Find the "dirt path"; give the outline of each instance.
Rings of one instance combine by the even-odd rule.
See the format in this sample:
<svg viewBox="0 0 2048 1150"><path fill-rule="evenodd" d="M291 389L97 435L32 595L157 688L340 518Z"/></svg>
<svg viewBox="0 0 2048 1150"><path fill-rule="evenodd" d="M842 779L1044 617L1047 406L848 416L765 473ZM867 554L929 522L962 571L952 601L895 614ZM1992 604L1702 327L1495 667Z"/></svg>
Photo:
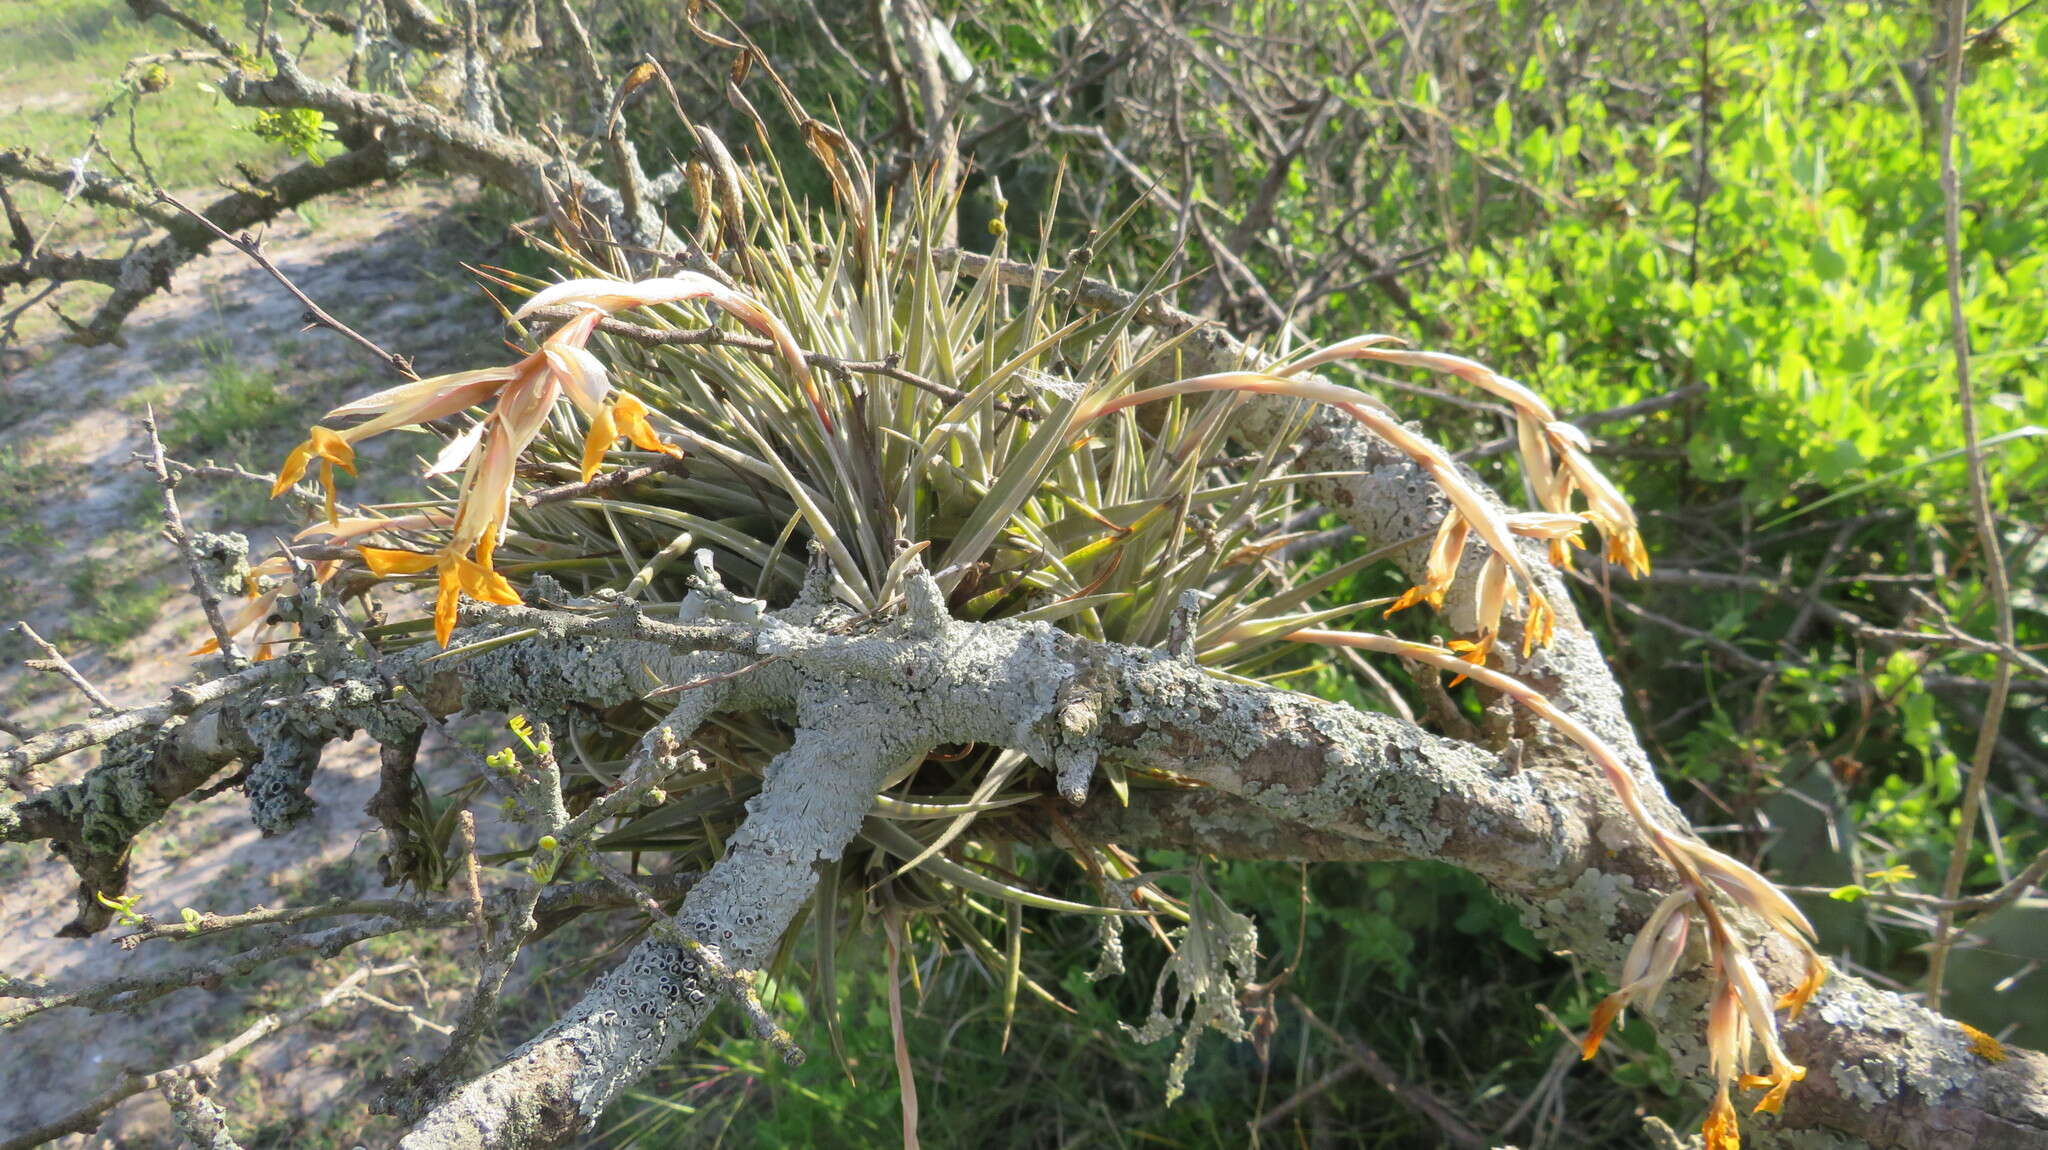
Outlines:
<svg viewBox="0 0 2048 1150"><path fill-rule="evenodd" d="M126 348L79 349L46 332L0 360L0 624L27 618L121 706L147 702L190 673L188 651L204 631L197 608L176 580L167 545L154 536L154 487L129 461L144 442L135 422L144 402L193 450L268 471L317 415L339 398L390 384L359 350L327 332L300 332L300 307L240 254L219 251L181 272L175 293L152 300L128 324ZM465 213L466 188L410 185L321 206L316 225L292 216L271 231L266 250L317 301L431 373L490 355L498 329L457 261L494 258L495 234ZM132 887L146 912L175 921L183 906L219 912L361 894L377 844L362 809L374 786L375 750L362 739L329 750L313 786L317 815L283 837L260 839L236 790L176 812L138 841ZM184 989L131 1016L53 1010L0 1037L0 1136L50 1120L113 1082L124 1069L150 1069L199 1053L264 1009L289 1005L350 972L360 956L280 965L220 990ZM394 1014L339 1012L260 1049L221 1082L218 1094L240 1121L255 1115L261 1128L236 1130L246 1146L350 1146L373 1128L360 1084L439 1041ZM0 845L0 972L61 982L94 981L223 954L234 942L159 943L123 952L108 933L85 942L52 937L71 914L71 872L39 846ZM289 511L251 483L214 483L180 489L197 528L248 532L258 555L292 526ZM83 702L57 679L18 666L27 644L10 632L0 643L0 715L33 730L84 716ZM164 1105L152 1095L123 1103L96 1139L67 1138L65 1146L171 1145ZM440 1015L461 980L450 942L426 952L431 983L383 985L382 994ZM383 467L366 467L358 494L386 496L411 485L397 457L418 449L420 441L395 445ZM92 760L83 754L59 764L52 781L76 777Z"/></svg>

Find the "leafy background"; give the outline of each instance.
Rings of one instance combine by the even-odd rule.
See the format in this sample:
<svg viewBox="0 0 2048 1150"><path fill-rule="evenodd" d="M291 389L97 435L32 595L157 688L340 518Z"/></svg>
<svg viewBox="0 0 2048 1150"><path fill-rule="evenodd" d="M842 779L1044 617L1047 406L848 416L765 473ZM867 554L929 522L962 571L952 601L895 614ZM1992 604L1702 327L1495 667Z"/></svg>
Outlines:
<svg viewBox="0 0 2048 1150"><path fill-rule="evenodd" d="M1913 633L1990 634L1993 613L1969 521L1946 314L1935 145L1940 37L1927 6L1890 3L1565 4L1500 0L1447 11L1333 0L1099 4L1067 0L967 0L935 7L975 74L961 97L963 243L982 246L995 216L1060 259L1127 215L1095 269L1140 283L1162 267L1185 279L1181 298L1276 346L1384 329L1483 360L1532 385L1594 433L1601 460L1644 513L1657 572L1638 584L1591 569L1578 606L1599 633L1672 792L1716 843L1805 888L1832 958L1906 989L1924 975L1928 915L1891 895L1935 890L1954 841L1957 799L1992 667L1988 656ZM1289 971L1267 1040L1255 1047L1206 1042L1185 1098L1169 1109L1159 1091L1172 1045L1135 1046L1117 1026L1144 1016L1157 955L1134 947L1132 975L1092 984L1093 928L1032 913L1032 973L1073 1008L1024 1007L1007 1028L986 974L924 939L909 1021L928 1146L1243 1145L1430 1146L1436 1129L1358 1075L1269 1121L1288 1099L1346 1061L1287 995L1497 1138L1528 1146L1636 1146L1645 1113L1689 1125L1695 1106L1639 1022L1612 1038L1589 1074L1561 1038L1606 990L1600 975L1544 951L1475 879L1441 866L1212 864L1207 879L1228 904L1259 919L1266 976ZM2047 410L2048 12L1983 6L1972 19L1960 119L1966 309L1995 488L2026 650L2044 645L2048 451L2031 430ZM880 931L868 931L829 1002L788 977L778 1001L817 1058L791 1072L738 1030L717 1034L641 1085L593 1139L612 1146L869 1144L899 1137ZM160 36L98 0L30 0L0 14L0 135L75 150L79 109L27 98L51 66L101 78L93 101L130 99L111 77ZM813 108L836 108L854 138L884 140L897 112L856 65L879 51L867 13L794 2L747 12L744 23ZM133 106L169 185L198 184L236 160L264 167L321 147L319 126L262 124L185 81ZM2023 671L1987 792L1996 835L1979 835L1969 879L1986 890L2048 845L2048 726L2042 678ZM1950 969L1950 1012L2017 1043L2048 1042L2048 997L2036 992L2048 931L2038 900L2008 909ZM672 3L603 0L583 6L602 48L624 62L649 49L676 73L693 116L729 126L723 104ZM177 436L211 447L302 418L287 386L222 363ZM1359 380L1390 389L1504 492L1519 488L1501 413L1403 378ZM150 616L165 592L139 585L136 597L80 609L78 641L118 652L125 614ZM552 1017L588 970L571 965L538 974L507 1034ZM537 63L509 89L537 123L566 100L560 71ZM1381 706L1351 681L1329 672L1298 686ZM642 149L686 150L679 129L648 119ZM1360 601L1395 589L1383 570L1335 592ZM791 169L793 194L828 201L822 177ZM463 210L507 222L510 204L486 192ZM824 1015L837 1017L848 1058L825 1055ZM34 527L0 491L0 531ZM90 235L118 224L75 212L65 225ZM1023 875L1054 890L1080 876L1031 870ZM500 251L491 258L529 272L544 264Z"/></svg>

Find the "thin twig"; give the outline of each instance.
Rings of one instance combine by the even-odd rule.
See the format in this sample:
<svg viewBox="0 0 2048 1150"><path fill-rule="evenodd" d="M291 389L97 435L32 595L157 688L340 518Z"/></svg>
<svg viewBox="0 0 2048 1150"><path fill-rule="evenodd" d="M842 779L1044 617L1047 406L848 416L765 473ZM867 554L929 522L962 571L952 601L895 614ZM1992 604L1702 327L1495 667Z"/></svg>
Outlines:
<svg viewBox="0 0 2048 1150"><path fill-rule="evenodd" d="M1261 1115L1255 1125L1255 1129L1262 1131L1273 1129L1297 1109L1363 1069L1363 1064L1355 1060L1345 1059L1332 1069Z"/></svg>
<svg viewBox="0 0 2048 1150"><path fill-rule="evenodd" d="M1484 1150L1492 1145L1491 1141L1456 1114L1451 1107L1426 1088L1402 1079L1376 1051L1358 1040L1345 1036L1320 1018L1296 995L1289 994L1289 1000L1312 1027L1336 1044L1340 1052L1381 1085L1399 1101L1426 1118L1436 1126L1447 1144Z"/></svg>
<svg viewBox="0 0 2048 1150"><path fill-rule="evenodd" d="M2010 880L1991 892L1960 898L1949 898L1909 891L1891 890L1864 891L1856 900L1917 907L1957 917L1957 928L2016 903L2048 875L2048 848L2044 850ZM1840 888L1821 886L1786 886L1787 891L1811 894L1830 894Z"/></svg>
<svg viewBox="0 0 2048 1150"><path fill-rule="evenodd" d="M27 1004L0 1015L0 1029L51 1009L74 1007L100 1012L128 1010L189 986L211 985L248 973L283 958L313 952L331 956L365 940L413 930L449 928L468 924L470 909L467 899L452 899L417 905L401 900L372 900L377 904L393 904L374 911L358 909L371 901L333 909L336 913L360 916L357 920L271 940L226 956L144 974L122 976L83 986L41 984L0 975L0 998L26 999ZM637 896L620 896L607 881L593 880L545 888L534 914L556 921L588 910L641 905ZM331 908L315 907L274 912L258 911L217 920L210 929L202 918L202 934L269 921L290 922L317 915ZM681 897L697 882L698 874L649 876L645 886L663 898ZM517 892L505 892L488 898L489 917L502 917L515 908ZM151 925L146 938L182 938L180 926Z"/></svg>
<svg viewBox="0 0 2048 1150"><path fill-rule="evenodd" d="M1997 619L1996 630L1999 646L2009 650L2015 648L2015 625L2011 591L1989 493L1983 449L1980 442L1969 365L1969 337L1962 299L1960 233L1960 182L1955 159L1958 103L1968 0L1952 0L1948 6L1947 71L1940 146L1941 184L1943 190L1945 273L1957 389L1968 468L1971 507ZM2013 674L2012 663L2002 657L1996 664L1992 689L1986 702L1962 796L1956 837L1942 889L1944 900L1955 901L1966 878L1988 772L1995 751ZM1941 910L1929 956L1926 999L1930 1009L1940 1011L1948 956L1955 937L1954 909Z"/></svg>
<svg viewBox="0 0 2048 1150"><path fill-rule="evenodd" d="M224 230L206 215L188 206L166 191L159 189L155 197L197 221L219 238L247 256L272 277L304 307L309 325L327 328L354 342L372 354L388 370L409 381L418 379L408 358L390 352L333 316L308 296L261 251L260 241L246 233L237 237Z"/></svg>
<svg viewBox="0 0 2048 1150"><path fill-rule="evenodd" d="M651 463L613 470L596 476L589 480L529 491L517 498L523 506L531 507L569 499L596 497L607 494L637 482L660 475L681 475L686 473L688 464L684 459L665 456Z"/></svg>
<svg viewBox="0 0 2048 1150"><path fill-rule="evenodd" d="M370 977L387 975L413 969L409 962L381 968L362 967L314 1000L281 1015L266 1014L235 1037L204 1055L148 1074L127 1073L112 1087L68 1114L0 1143L0 1150L26 1150L74 1132L89 1133L97 1129L104 1114L129 1097L157 1088L177 1078L207 1079L265 1037L304 1021L319 1011L356 996L357 989Z"/></svg>
<svg viewBox="0 0 2048 1150"><path fill-rule="evenodd" d="M17 621L16 629L46 654L46 660L26 660L25 665L33 669L58 673L72 683L93 704L88 716L95 717L114 712L118 709L103 693L81 674L57 648L38 634L27 621Z"/></svg>
<svg viewBox="0 0 2048 1150"><path fill-rule="evenodd" d="M476 851L476 821L473 813L466 809L458 813L457 835L462 857L464 890L469 906L469 922L480 930L485 926L485 920L480 871ZM488 952L488 943L483 943L484 949Z"/></svg>
<svg viewBox="0 0 2048 1150"><path fill-rule="evenodd" d="M0 753L0 766L11 774L107 741L125 733L188 714L207 704L253 688L277 675L280 664L266 662L246 667L234 674L188 687L173 688L164 702L70 724L24 741L22 745Z"/></svg>
<svg viewBox="0 0 2048 1150"><path fill-rule="evenodd" d="M174 491L180 479L167 466L152 406L147 408L142 421L149 441L150 457L146 464L156 478L162 492L163 534L181 553L186 561L194 592L217 642L220 655L230 670L239 670L246 663L235 651L232 636L221 610L220 598L180 514Z"/></svg>
<svg viewBox="0 0 2048 1150"><path fill-rule="evenodd" d="M475 985L466 999L444 1050L433 1062L411 1074L388 1093L385 1101L403 1114L411 1117L420 1102L437 1096L467 1066L471 1052L497 1016L500 993L522 946L539 926L532 912L545 886L530 879L511 893L509 912L490 921L498 930L486 926L479 940L480 962Z"/></svg>
<svg viewBox="0 0 2048 1150"><path fill-rule="evenodd" d="M171 1109L175 1123L193 1145L211 1150L241 1150L240 1144L234 1140L227 1128L225 1112L211 1097L199 1081L183 1075L176 1075L160 1083L158 1089Z"/></svg>
<svg viewBox="0 0 2048 1150"><path fill-rule="evenodd" d="M1568 421L1583 430L1613 422L1617 422L1678 406L1708 390L1705 384L1692 384L1634 402L1597 411L1571 414ZM1465 461L1501 454L1516 446L1515 436L1501 436L1468 449L1453 452L1453 459Z"/></svg>
<svg viewBox="0 0 2048 1150"><path fill-rule="evenodd" d="M174 473L182 479L188 477L216 479L236 479L259 483L268 488L276 483L275 474L254 472L239 465L194 465L171 459L166 461ZM141 453L135 453L135 458L142 459Z"/></svg>
<svg viewBox="0 0 2048 1150"><path fill-rule="evenodd" d="M308 906L272 908L259 907L234 915L201 914L195 923L152 923L115 941L126 950L155 940L184 941L253 926L293 924L319 918L357 916L385 916L407 920L409 929L474 923L478 908L466 897L426 903L400 898L340 900ZM547 887L537 913L558 917L589 910L629 906L631 901L602 880L587 880ZM679 897L696 881L694 874L650 876L644 880L661 898ZM508 892L484 897L481 912L486 920L504 914L513 897Z"/></svg>

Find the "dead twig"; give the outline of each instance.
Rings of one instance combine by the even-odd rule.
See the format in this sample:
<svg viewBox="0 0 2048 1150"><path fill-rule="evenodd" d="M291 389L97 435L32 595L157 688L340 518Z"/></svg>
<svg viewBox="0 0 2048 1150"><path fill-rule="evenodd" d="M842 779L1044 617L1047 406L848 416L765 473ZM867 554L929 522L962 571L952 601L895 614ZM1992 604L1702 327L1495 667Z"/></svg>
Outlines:
<svg viewBox="0 0 2048 1150"><path fill-rule="evenodd" d="M275 675L278 669L272 662L245 667L231 675L187 687L172 688L165 702L107 715L72 724L24 740L22 745L0 753L0 766L11 775L82 749L97 745L123 734L188 714L205 705L258 686Z"/></svg>
<svg viewBox="0 0 2048 1150"><path fill-rule="evenodd" d="M1857 899L1883 904L1912 906L1954 916L1954 927L1959 930L1974 921L2001 910L2023 898L2048 875L2048 850L2043 850L2023 869L1995 890L1974 896L1954 898L1897 890L1864 891ZM1784 890L1810 894L1830 894L1839 888L1822 886L1786 886Z"/></svg>
<svg viewBox="0 0 2048 1150"><path fill-rule="evenodd" d="M372 354L388 370L408 381L418 379L408 358L388 351L329 313L304 292L262 252L260 239L247 233L234 235L220 227L211 217L188 206L167 191L158 188L155 199L176 209L201 224L218 238L243 253L274 279L303 306L308 326L324 327L352 341Z"/></svg>
<svg viewBox="0 0 2048 1150"><path fill-rule="evenodd" d="M1297 995L1289 994L1289 1000L1311 1026L1336 1045L1341 1053L1382 1086L1396 1099L1434 1124L1448 1145L1484 1150L1492 1145L1492 1141L1465 1122L1450 1106L1424 1087L1410 1083L1397 1074L1375 1050L1358 1040L1347 1037L1322 1020Z"/></svg>
<svg viewBox="0 0 2048 1150"><path fill-rule="evenodd" d="M163 536L178 549L185 560L195 594L218 645L220 655L230 670L237 670L246 664L234 650L232 633L225 622L215 581L209 576L202 558L186 528L175 497L178 476L171 471L166 462L153 410L146 408L142 423L148 437L150 456L146 463L162 490Z"/></svg>
<svg viewBox="0 0 2048 1150"><path fill-rule="evenodd" d="M618 469L595 476L588 481L572 483L529 491L517 497L519 502L528 508L569 499L600 497L645 479L661 475L681 475L686 473L688 465L682 458L663 457L648 464Z"/></svg>
<svg viewBox="0 0 2048 1150"><path fill-rule="evenodd" d="M101 691L82 675L68 659L52 644L39 635L27 621L17 621L16 629L45 653L46 659L24 661L25 665L32 669L57 673L73 684L91 702L90 718L114 712L118 709Z"/></svg>
<svg viewBox="0 0 2048 1150"><path fill-rule="evenodd" d="M1968 2L1951 0L1947 7L1948 45L1940 150L1941 185L1943 190L1945 274L1957 390L1968 469L1971 508L1996 618L1997 642L2004 651L2015 650L2015 623L2011 590L1989 492L1984 453L1979 436L1970 369L1969 333L1963 307L1960 238L1960 180L1956 165L1957 113ZM2001 656L1996 665L1991 692L1987 698L1961 800L1956 837L1942 889L1944 900L1956 901L1968 871L1986 781L1996 746L2013 676L2012 662ZM1929 955L1926 1002L1930 1009L1940 1010L1948 958L1955 936L1955 909L1942 909Z"/></svg>
<svg viewBox="0 0 2048 1150"><path fill-rule="evenodd" d="M226 1043L199 1057L147 1074L128 1073L107 1090L66 1115L0 1143L0 1150L27 1150L71 1133L92 1133L109 1110L131 1096L162 1087L180 1078L190 1081L209 1081L221 1068L270 1035L300 1023L321 1010L358 996L360 986L370 978L412 970L411 962L376 968L362 967L312 1001L280 1015L268 1013Z"/></svg>

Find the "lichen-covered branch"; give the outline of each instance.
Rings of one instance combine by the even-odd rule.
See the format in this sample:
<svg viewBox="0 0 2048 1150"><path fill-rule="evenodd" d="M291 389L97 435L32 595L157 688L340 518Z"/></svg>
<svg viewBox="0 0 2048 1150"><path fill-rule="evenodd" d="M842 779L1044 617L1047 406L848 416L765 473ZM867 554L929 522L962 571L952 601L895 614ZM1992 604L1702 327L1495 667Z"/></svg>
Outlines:
<svg viewBox="0 0 2048 1150"><path fill-rule="evenodd" d="M152 239L116 256L44 250L18 240L16 258L0 265L0 288L41 283L91 282L114 289L86 322L69 321L73 339L88 346L116 342L128 317L150 296L168 288L176 271L211 247L220 233L240 234L312 199L402 175L424 157L522 196L539 211L553 207L564 195L605 233L629 246L667 252L679 242L663 221L658 197L622 195L619 186L638 188L647 180L627 144L617 155L630 169L609 180L575 162L560 147L546 147L493 121L495 76L476 45L414 1L385 4L394 38L434 54L462 52L464 73L472 82L462 113L445 111L416 98L363 91L345 84L314 78L275 33L257 48L269 55L270 68L259 68L249 48L165 0L128 0L137 19L163 18L212 50L203 62L225 73L216 86L230 102L249 108L314 110L334 120L350 150L323 162L307 161L262 181L246 175L231 192L203 208L203 221L164 210L152 190L100 172L63 165L21 149L0 150L0 177L36 183L133 216L157 229Z"/></svg>
<svg viewBox="0 0 2048 1150"><path fill-rule="evenodd" d="M591 172L520 137L471 120L446 113L420 101L367 92L318 80L307 74L277 36L265 45L275 66L274 75L237 69L219 83L228 101L246 107L304 108L318 111L340 122L394 134L418 146L429 148L448 166L477 175L493 185L524 195L537 205L551 203L556 189L571 189L579 205L613 230L621 241L665 251L676 243L655 212L659 205L644 204L638 214L629 213L624 198L611 184Z"/></svg>
<svg viewBox="0 0 2048 1150"><path fill-rule="evenodd" d="M975 742L1017 748L1045 765L1087 754L1205 783L1214 798L1168 816L1176 826L1206 819L1255 839L1276 826L1306 828L1316 854L1443 859L1485 877L1548 943L1605 968L1617 964L1624 941L1673 877L1599 781L1562 760L1528 762L1423 731L1402 720L1282 691L1225 681L1169 654L1086 641L1039 623L959 624L925 606L879 629L856 634L773 614L756 623L651 624L626 617L598 621L520 610L520 624L555 622L534 639L480 654L452 672L401 662L422 698L547 709L575 698L614 703L644 691L648 673L684 682L717 668L761 661L726 705L794 707L801 734L774 769L729 857L686 904L680 920L736 969L746 970L808 894L811 864L839 850L882 774L930 745ZM1956 1025L1852 978L1836 977L1786 1036L1811 1073L1776 1122L1784 1128L1824 1130L1870 1146L1928 1146L1968 1131L1979 1146L2034 1146L2048 1129L2048 1060L2024 1050L1992 1063ZM655 941L594 988L584 1007L425 1118L411 1145L548 1146L573 1135L615 1090L690 1032L702 1011L688 1007L687 971L674 947ZM1669 1043L1683 1067L1702 1058L1691 1017L1704 988L1681 978L1667 1007ZM1762 968L1782 988L1797 979L1798 957L1759 943ZM1116 820L1099 796L1082 810L1091 830L1114 835ZM1086 674L1093 723L1065 714L1080 694L1064 688ZM1159 834L1163 807L1142 798L1133 829ZM226 748L189 736L168 754L222 754ZM693 650L714 636L718 647L751 646L751 654Z"/></svg>
<svg viewBox="0 0 2048 1150"><path fill-rule="evenodd" d="M856 704L825 690L811 689L798 698L799 730L794 745L771 764L726 855L685 900L678 918L702 945L735 971L752 972L765 961L816 885L815 865L835 859L855 834L887 772L929 748L904 741L903 712L895 706ZM407 1150L559 1145L591 1125L613 1097L694 1033L716 1003L715 989L695 958L657 936L641 943L621 965L605 975L563 1019L437 1106L399 1145Z"/></svg>

